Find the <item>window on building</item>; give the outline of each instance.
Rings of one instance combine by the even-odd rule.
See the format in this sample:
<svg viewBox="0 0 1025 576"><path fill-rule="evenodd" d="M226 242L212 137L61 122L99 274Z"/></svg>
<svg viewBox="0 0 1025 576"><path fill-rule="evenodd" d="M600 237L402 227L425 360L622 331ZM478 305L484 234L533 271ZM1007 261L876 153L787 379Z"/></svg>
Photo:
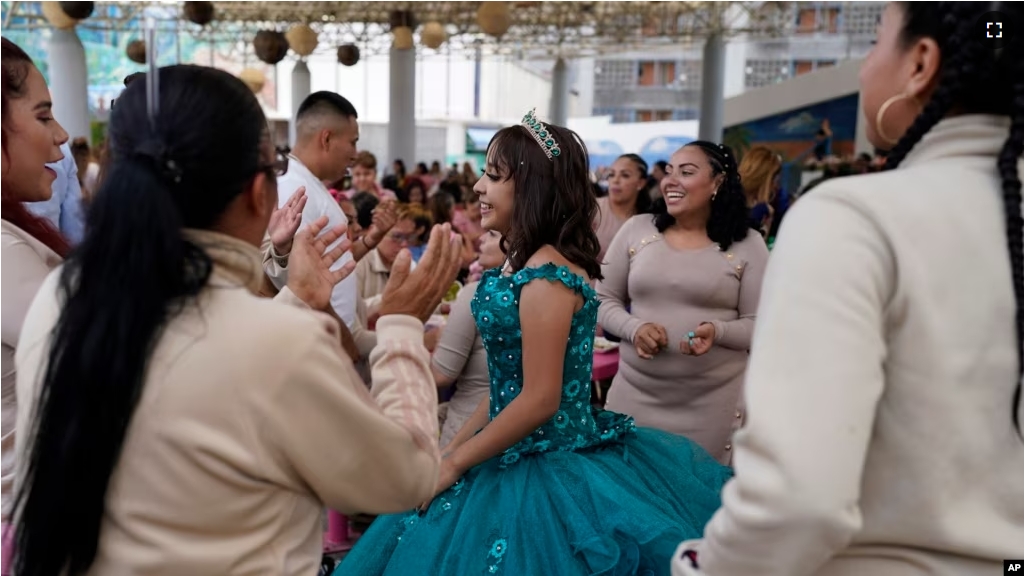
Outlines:
<svg viewBox="0 0 1025 576"><path fill-rule="evenodd" d="M636 79L636 62L628 60L598 60L595 65L595 89L599 90L607 88L619 88L633 85Z"/></svg>
<svg viewBox="0 0 1025 576"><path fill-rule="evenodd" d="M810 61L805 60L803 61L794 61L794 71L795 75L800 75L805 74L814 70L815 68L815 61Z"/></svg>
<svg viewBox="0 0 1025 576"><path fill-rule="evenodd" d="M828 32L833 34L837 33L839 28L838 26L840 15L840 8L829 8L822 11L821 16L821 24Z"/></svg>
<svg viewBox="0 0 1025 576"><path fill-rule="evenodd" d="M656 63L652 61L641 61L638 66L638 80L637 84L640 86L652 86L656 85L656 77L655 73Z"/></svg>
<svg viewBox="0 0 1025 576"><path fill-rule="evenodd" d="M810 33L816 31L817 17L817 8L803 8L798 11L796 24L798 33Z"/></svg>
<svg viewBox="0 0 1025 576"><path fill-rule="evenodd" d="M699 119L699 110L691 108L687 108L685 109L678 109L674 110L673 116L672 120L694 120Z"/></svg>
<svg viewBox="0 0 1025 576"><path fill-rule="evenodd" d="M835 61L827 60L811 61L813 60L796 60L793 65L794 75L797 76L821 69L831 67L835 65Z"/></svg>
<svg viewBox="0 0 1025 576"><path fill-rule="evenodd" d="M672 120L674 115L672 110L659 110L654 112L655 120L658 121L667 121Z"/></svg>
<svg viewBox="0 0 1025 576"><path fill-rule="evenodd" d="M677 80L676 73L676 62L660 62L659 71L660 85L667 86L674 84Z"/></svg>
<svg viewBox="0 0 1025 576"><path fill-rule="evenodd" d="M745 87L748 89L756 88L777 83L792 77L791 68L791 62L787 60L777 59L752 59L746 61L745 78Z"/></svg>
<svg viewBox="0 0 1025 576"><path fill-rule="evenodd" d="M646 110L636 111L636 122L649 122L653 121L654 116L651 110Z"/></svg>
<svg viewBox="0 0 1025 576"><path fill-rule="evenodd" d="M797 12L796 23L797 33L804 33L826 32L836 34L839 30L840 18L841 12L839 7L823 7L819 6L815 7L802 8Z"/></svg>

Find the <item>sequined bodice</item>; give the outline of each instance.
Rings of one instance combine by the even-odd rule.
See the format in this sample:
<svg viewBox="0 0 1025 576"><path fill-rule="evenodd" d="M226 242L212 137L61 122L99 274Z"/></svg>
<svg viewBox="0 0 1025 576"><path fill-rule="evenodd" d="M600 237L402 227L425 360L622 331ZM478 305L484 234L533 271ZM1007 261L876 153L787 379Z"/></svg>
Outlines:
<svg viewBox="0 0 1025 576"><path fill-rule="evenodd" d="M494 418L519 395L523 386L522 336L520 322L519 296L523 286L535 280L562 283L582 296L585 303L573 316L564 359L562 394L559 409L551 419L503 454L502 463L506 465L516 462L522 454L558 450L573 450L591 447L615 439L632 430L634 426L632 418L620 414L591 408L590 389L594 336L598 306L597 296L589 284L566 267L549 263L537 268L526 268L507 277L497 268L484 273L471 304L471 309L487 352L490 377L490 419Z"/></svg>

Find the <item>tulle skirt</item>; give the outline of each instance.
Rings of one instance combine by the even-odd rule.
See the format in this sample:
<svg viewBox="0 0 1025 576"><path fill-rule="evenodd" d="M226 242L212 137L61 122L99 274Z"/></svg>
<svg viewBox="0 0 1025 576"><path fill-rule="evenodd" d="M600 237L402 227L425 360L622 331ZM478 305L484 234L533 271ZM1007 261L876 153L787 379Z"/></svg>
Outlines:
<svg viewBox="0 0 1025 576"><path fill-rule="evenodd" d="M450 489L437 496L424 516L414 512L379 517L335 571L335 575L450 576L505 574L512 576L656 575L669 574L671 557L680 541L700 537L706 524L720 504L720 489L733 472L686 438L647 428L638 428L619 441L581 451L556 451L524 456L513 465L501 469L497 457L474 468Z"/></svg>

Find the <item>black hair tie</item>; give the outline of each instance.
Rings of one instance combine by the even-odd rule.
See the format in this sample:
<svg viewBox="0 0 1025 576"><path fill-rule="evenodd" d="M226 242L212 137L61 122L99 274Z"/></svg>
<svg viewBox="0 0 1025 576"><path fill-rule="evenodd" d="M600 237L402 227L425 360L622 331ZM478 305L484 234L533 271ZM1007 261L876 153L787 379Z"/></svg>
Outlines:
<svg viewBox="0 0 1025 576"><path fill-rule="evenodd" d="M154 169L159 177L169 183L176 185L181 183L183 176L183 172L181 168L178 164L170 155L165 144L161 141L154 138L145 141L136 148L135 152L135 156L146 160L149 165Z"/></svg>

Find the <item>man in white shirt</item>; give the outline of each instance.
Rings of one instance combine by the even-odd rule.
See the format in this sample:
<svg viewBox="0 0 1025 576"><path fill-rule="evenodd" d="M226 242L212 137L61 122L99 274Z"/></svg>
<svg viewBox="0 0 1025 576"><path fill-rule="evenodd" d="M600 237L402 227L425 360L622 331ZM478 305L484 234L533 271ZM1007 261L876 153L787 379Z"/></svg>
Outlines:
<svg viewBox="0 0 1025 576"><path fill-rule="evenodd" d="M279 207L284 207L295 190L305 186L307 200L302 215L302 226L307 226L323 216L327 216L329 221L325 231L348 222L343 212L324 184L341 180L356 158L359 130L356 110L348 100L333 92L321 91L310 95L302 103L296 115L296 144L290 156L287 172L278 178L279 196ZM332 309L351 328L356 320L357 284L355 275L351 275L335 286L331 301ZM272 280L279 289L287 283L287 271L279 270L276 274L268 272ZM352 260L352 254L348 252L330 268L336 270ZM288 256L272 250L272 255L276 260Z"/></svg>

